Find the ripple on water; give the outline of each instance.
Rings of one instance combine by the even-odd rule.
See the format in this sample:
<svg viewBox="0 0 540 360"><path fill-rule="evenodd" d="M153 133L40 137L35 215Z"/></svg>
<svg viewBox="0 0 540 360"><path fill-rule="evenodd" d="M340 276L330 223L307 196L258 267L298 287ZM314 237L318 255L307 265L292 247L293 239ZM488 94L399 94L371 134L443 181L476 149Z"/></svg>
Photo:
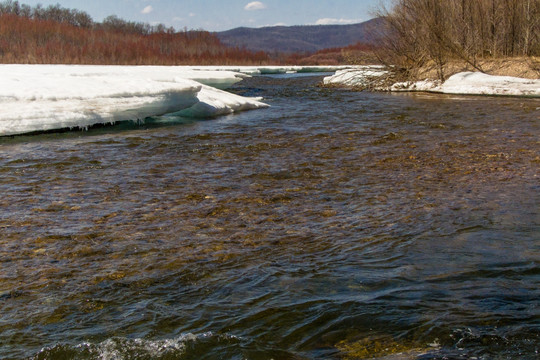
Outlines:
<svg viewBox="0 0 540 360"><path fill-rule="evenodd" d="M272 108L200 122L160 118L136 124L78 132L55 133L0 139L0 344L0 357L48 359L115 359L138 358L187 359L352 359L537 358L538 330L540 204L537 100L476 97L458 98L430 95L356 93L317 88L310 77L288 80L252 78L240 83L235 91L263 94Z"/></svg>

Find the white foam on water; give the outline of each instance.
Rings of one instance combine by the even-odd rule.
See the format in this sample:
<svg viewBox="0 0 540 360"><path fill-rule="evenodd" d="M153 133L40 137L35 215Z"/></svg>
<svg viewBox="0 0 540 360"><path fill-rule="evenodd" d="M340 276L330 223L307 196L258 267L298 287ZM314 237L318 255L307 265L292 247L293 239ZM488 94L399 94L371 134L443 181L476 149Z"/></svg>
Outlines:
<svg viewBox="0 0 540 360"><path fill-rule="evenodd" d="M82 343L73 347L67 347L73 351L80 357L103 360L124 360L136 358L161 358L168 356L176 358L181 355L185 354L186 350L188 344L208 340L239 340L241 339L233 335L225 334L224 335L207 332L208 333L198 334L186 333L172 339L150 340L137 338L133 339L119 338L108 339L100 343L95 344L87 342ZM56 356L55 352L67 348L59 345L54 347L47 347L42 349L37 356L44 358L48 358L48 356Z"/></svg>
<svg viewBox="0 0 540 360"><path fill-rule="evenodd" d="M140 339L117 341L110 339L103 342L98 345L84 344L77 346L77 350L87 352L101 360L120 360L129 358L129 354L135 353L141 355L152 358L164 356L168 353L173 353L177 355L184 353L186 346L186 342L197 340L196 335L188 334L178 338L154 341Z"/></svg>

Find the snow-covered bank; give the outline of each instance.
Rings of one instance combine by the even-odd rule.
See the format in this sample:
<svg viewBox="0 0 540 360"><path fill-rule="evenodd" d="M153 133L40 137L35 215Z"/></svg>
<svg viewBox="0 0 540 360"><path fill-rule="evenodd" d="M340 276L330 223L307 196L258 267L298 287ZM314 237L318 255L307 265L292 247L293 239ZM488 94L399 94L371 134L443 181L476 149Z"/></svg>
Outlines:
<svg viewBox="0 0 540 360"><path fill-rule="evenodd" d="M275 74L298 73L313 73L334 72L345 69L355 68L355 66L205 66L199 67L195 66L191 69L226 71L230 71L250 75L268 75Z"/></svg>
<svg viewBox="0 0 540 360"><path fill-rule="evenodd" d="M336 85L352 87L363 87L367 86L377 79L389 73L387 72L383 66L359 66L357 67L339 70L333 75L323 79L324 85Z"/></svg>
<svg viewBox="0 0 540 360"><path fill-rule="evenodd" d="M0 65L0 75L8 74L13 77L22 76L32 76L53 78L56 77L80 77L97 76L107 77L111 76L115 77L124 76L131 78L136 77L159 81L170 81L177 78L193 80L202 84L222 89L224 89L242 80L246 75L241 73L224 69L217 71L212 67L163 66L127 66L105 65L24 65L15 64L11 65Z"/></svg>
<svg viewBox="0 0 540 360"><path fill-rule="evenodd" d="M338 71L335 75L324 78L324 84L331 85L339 85L355 87L373 87L379 90L392 91L419 91L449 94L490 95L522 96L535 97L540 97L540 79L527 79L504 76L494 76L476 72L466 72L455 74L443 83L436 81L429 80L414 82L402 82L394 84L389 87L380 86L378 79L383 77L389 73L378 66L368 66Z"/></svg>
<svg viewBox="0 0 540 360"><path fill-rule="evenodd" d="M494 76L476 72L464 72L453 75L443 83L436 81L425 81L402 83L396 83L389 89L392 91L421 91L451 94L490 95L523 96L536 97L540 97L540 79L527 79L505 76Z"/></svg>
<svg viewBox="0 0 540 360"><path fill-rule="evenodd" d="M54 65L0 65L0 136L65 128L87 127L96 124L112 123L118 121L143 119L149 116L177 113L181 116L210 117L245 110L263 108L269 106L256 99L245 98L215 88L225 88L241 80L244 75L229 71L201 70L184 67L136 66L76 66Z"/></svg>

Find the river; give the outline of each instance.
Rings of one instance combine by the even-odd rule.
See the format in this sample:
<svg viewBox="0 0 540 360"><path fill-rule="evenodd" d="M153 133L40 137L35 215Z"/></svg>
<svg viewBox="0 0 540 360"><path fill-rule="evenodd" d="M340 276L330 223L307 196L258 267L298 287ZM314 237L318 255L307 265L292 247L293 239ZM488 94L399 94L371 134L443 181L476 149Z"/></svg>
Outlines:
<svg viewBox="0 0 540 360"><path fill-rule="evenodd" d="M202 121L165 117L149 119L143 124L126 123L108 127L0 138L0 359L228 359L539 359L540 343L540 103L539 99L358 92L316 87L322 77L275 76L246 79L231 90L245 96L263 96L270 108Z"/></svg>

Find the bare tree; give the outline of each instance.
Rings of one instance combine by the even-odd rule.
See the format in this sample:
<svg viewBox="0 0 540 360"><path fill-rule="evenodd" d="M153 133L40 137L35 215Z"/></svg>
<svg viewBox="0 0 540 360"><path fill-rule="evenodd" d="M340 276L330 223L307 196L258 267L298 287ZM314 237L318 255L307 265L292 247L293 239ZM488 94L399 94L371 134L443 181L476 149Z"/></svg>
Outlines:
<svg viewBox="0 0 540 360"><path fill-rule="evenodd" d="M412 71L416 67L431 63L436 67L439 78L444 79L444 65L450 59L461 59L482 72L479 60L488 57L494 58L505 56L540 56L540 0L394 0L391 10L383 9L380 14L386 18L388 29L383 41L383 48L380 52L380 57L387 63L391 62L407 71Z"/></svg>

